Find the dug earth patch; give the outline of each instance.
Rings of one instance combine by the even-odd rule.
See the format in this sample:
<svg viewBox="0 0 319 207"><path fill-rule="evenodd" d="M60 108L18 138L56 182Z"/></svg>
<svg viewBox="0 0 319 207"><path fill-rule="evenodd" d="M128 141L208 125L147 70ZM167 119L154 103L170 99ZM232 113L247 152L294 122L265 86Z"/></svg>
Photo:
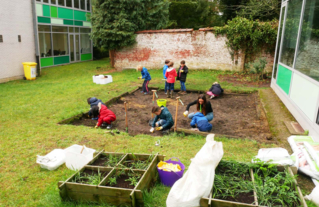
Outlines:
<svg viewBox="0 0 319 207"><path fill-rule="evenodd" d="M229 94L225 94L212 100L211 101L207 95L207 100L210 101L213 109L214 119L210 122L213 126L211 133L221 136L243 138L247 138L258 141L267 142L271 137L268 122L259 100L259 96L257 92L254 93L246 94L239 94L235 93ZM107 107L115 113L117 117L116 121L113 124L113 129L117 129L121 131L126 131L125 120L125 110L124 103L125 101L127 106L128 132L131 135L146 134L154 136L162 136L161 131L155 131L154 133L150 133L150 129L149 122L152 117L151 110L153 105L156 105L157 98L155 98L155 103L153 103L153 94L145 95L139 91L124 94L111 101L106 102ZM182 95L180 96L184 106L175 99L178 95L176 92L173 99L167 98L165 92L160 90L161 91L157 91L158 99L167 99L167 107L175 121L176 105L178 102L177 129L191 129L190 125L191 119L183 116L183 113L186 109L186 105L197 99L200 93L196 91L190 92L186 95ZM84 125L93 128L96 124L97 121L90 118L85 114L81 114L77 116L60 122L62 124ZM190 107L189 113L196 112L196 104ZM173 126L171 130L172 132L174 127Z"/></svg>

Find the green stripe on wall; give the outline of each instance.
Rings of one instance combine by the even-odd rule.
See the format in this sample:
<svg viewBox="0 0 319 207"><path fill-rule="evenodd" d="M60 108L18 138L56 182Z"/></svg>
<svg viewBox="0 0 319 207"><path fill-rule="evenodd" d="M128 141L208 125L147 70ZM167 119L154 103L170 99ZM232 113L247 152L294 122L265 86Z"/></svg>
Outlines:
<svg viewBox="0 0 319 207"><path fill-rule="evenodd" d="M47 5L43 5L43 16L50 17L50 6Z"/></svg>
<svg viewBox="0 0 319 207"><path fill-rule="evenodd" d="M56 18L58 17L57 12L57 7L53 6L51 6L51 17Z"/></svg>
<svg viewBox="0 0 319 207"><path fill-rule="evenodd" d="M65 64L65 63L69 63L69 56L63 56L61 57L54 57L54 65Z"/></svg>
<svg viewBox="0 0 319 207"><path fill-rule="evenodd" d="M73 19L73 10L69 9L62 8L58 7L58 16L59 18L68 19Z"/></svg>
<svg viewBox="0 0 319 207"><path fill-rule="evenodd" d="M92 54L91 53L89 54L81 54L81 61L92 60Z"/></svg>
<svg viewBox="0 0 319 207"><path fill-rule="evenodd" d="M90 22L91 20L91 13L88 12L86 15L87 20L86 21Z"/></svg>
<svg viewBox="0 0 319 207"><path fill-rule="evenodd" d="M280 86L283 91L288 95L289 93L291 79L292 75L292 71L279 64L278 66L277 81L277 85Z"/></svg>
<svg viewBox="0 0 319 207"><path fill-rule="evenodd" d="M41 58L40 62L40 66L42 67L53 66L53 58Z"/></svg>
<svg viewBox="0 0 319 207"><path fill-rule="evenodd" d="M81 21L74 21L74 25L79 26L83 26L83 22Z"/></svg>
<svg viewBox="0 0 319 207"><path fill-rule="evenodd" d="M74 18L75 20L86 21L86 12L85 12L74 10Z"/></svg>
<svg viewBox="0 0 319 207"><path fill-rule="evenodd" d="M73 20L63 20L64 25L73 25Z"/></svg>
<svg viewBox="0 0 319 207"><path fill-rule="evenodd" d="M46 17L37 17L38 19L38 23L51 23L51 19Z"/></svg>

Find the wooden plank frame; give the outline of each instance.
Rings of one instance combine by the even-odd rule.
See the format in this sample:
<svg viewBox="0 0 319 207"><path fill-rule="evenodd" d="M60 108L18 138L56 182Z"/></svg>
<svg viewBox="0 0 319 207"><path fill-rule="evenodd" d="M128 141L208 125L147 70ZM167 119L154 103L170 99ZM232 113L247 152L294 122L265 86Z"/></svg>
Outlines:
<svg viewBox="0 0 319 207"><path fill-rule="evenodd" d="M150 189L153 185L159 178L157 170L157 164L159 161L163 161L165 156L157 154L155 154L150 164L146 170L132 170L142 175L138 183L134 189L129 189L106 186L108 180L117 170L121 170L121 165L118 164L122 163L125 159L131 159L134 155L128 153L105 152L102 150L86 165L81 169L75 173L65 181L63 183L62 181L58 182L58 186L60 195L63 201L67 200L78 201L82 201L96 203L106 203L117 206L122 205L137 207L144 206L143 195L142 191ZM94 185L83 184L70 182L78 172L84 171L86 169L99 169L103 171L109 171L108 175L103 178L99 185L94 186ZM116 166L112 167L94 166L88 164L91 164L102 155L107 155L109 154L123 156L122 158ZM146 159L153 155L152 154L133 154L137 157ZM131 169L126 169L124 170L128 171Z"/></svg>
<svg viewBox="0 0 319 207"><path fill-rule="evenodd" d="M254 197L255 203L254 205L235 202L217 199L212 199L212 194L211 192L209 198L206 197L202 197L200 201L200 206L203 207L263 207L258 205L258 198L256 192L256 190L254 190ZM298 197L300 198L300 206L307 207L307 205L300 189L297 183L296 179L294 179L295 187L296 192L298 193ZM293 167L285 166L277 166L277 169L280 171L288 170L288 173L292 176L293 176L297 173L294 173L295 169ZM254 170L250 169L250 172L253 183L255 182L254 180L254 176L253 171Z"/></svg>

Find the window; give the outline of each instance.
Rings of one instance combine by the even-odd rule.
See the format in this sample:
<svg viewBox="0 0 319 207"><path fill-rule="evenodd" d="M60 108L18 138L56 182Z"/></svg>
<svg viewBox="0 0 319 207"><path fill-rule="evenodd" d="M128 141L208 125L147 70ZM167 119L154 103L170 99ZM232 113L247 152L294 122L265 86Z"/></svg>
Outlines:
<svg viewBox="0 0 319 207"><path fill-rule="evenodd" d="M75 27L75 33L79 33L79 28L77 27Z"/></svg>
<svg viewBox="0 0 319 207"><path fill-rule="evenodd" d="M66 0L66 6L68 7L72 7L72 0Z"/></svg>
<svg viewBox="0 0 319 207"><path fill-rule="evenodd" d="M43 3L49 3L49 0L43 0Z"/></svg>
<svg viewBox="0 0 319 207"><path fill-rule="evenodd" d="M282 30L285 14L286 8L285 6L283 9L282 7L282 14L280 23L279 27L280 27L278 32L279 32L278 38L276 52L277 50L276 58L274 64L274 68L275 66L274 70L273 77L276 78L276 76L278 64L279 55L281 42Z"/></svg>
<svg viewBox="0 0 319 207"><path fill-rule="evenodd" d="M297 39L298 33L300 16L302 5L302 1L289 1L288 6L287 17L286 15L285 29L283 39L280 61L281 62L286 65L292 67L293 65Z"/></svg>
<svg viewBox="0 0 319 207"><path fill-rule="evenodd" d="M52 27L52 32L63 32L67 33L68 32L68 28L67 27L53 26Z"/></svg>
<svg viewBox="0 0 319 207"><path fill-rule="evenodd" d="M296 62L295 69L308 76L318 81L319 81L319 50L318 52L319 44L319 24L318 20L319 16L319 2L315 0L307 0L305 6L304 17L301 30L300 39L297 56L296 57Z"/></svg>
<svg viewBox="0 0 319 207"><path fill-rule="evenodd" d="M63 6L65 6L65 4L64 0L58 0L58 5Z"/></svg>
<svg viewBox="0 0 319 207"><path fill-rule="evenodd" d="M21 42L21 35L18 35L18 42Z"/></svg>
<svg viewBox="0 0 319 207"><path fill-rule="evenodd" d="M90 11L91 9L90 0L87 0L87 11Z"/></svg>
<svg viewBox="0 0 319 207"><path fill-rule="evenodd" d="M80 31L82 33L91 33L91 29L89 28L81 28Z"/></svg>
<svg viewBox="0 0 319 207"><path fill-rule="evenodd" d="M38 31L41 32L50 32L51 30L51 26L47 25L38 25Z"/></svg>
<svg viewBox="0 0 319 207"><path fill-rule="evenodd" d="M0 35L0 43L4 42L3 41L3 37L4 36Z"/></svg>
<svg viewBox="0 0 319 207"><path fill-rule="evenodd" d="M74 0L74 8L78 8L79 10L79 0Z"/></svg>
<svg viewBox="0 0 319 207"><path fill-rule="evenodd" d="M39 39L40 55L42 57L48 57L52 56L51 39L51 34L49 33L39 33Z"/></svg>
<svg viewBox="0 0 319 207"><path fill-rule="evenodd" d="M74 27L69 27L69 33L74 33Z"/></svg>
<svg viewBox="0 0 319 207"><path fill-rule="evenodd" d="M51 4L56 4L56 0L51 0Z"/></svg>
<svg viewBox="0 0 319 207"><path fill-rule="evenodd" d="M53 55L56 56L63 55L67 55L68 53L68 34L60 33L52 33L53 38Z"/></svg>
<svg viewBox="0 0 319 207"><path fill-rule="evenodd" d="M35 1L41 2L41 0L37 0Z"/></svg>
<svg viewBox="0 0 319 207"><path fill-rule="evenodd" d="M80 34L81 40L81 54L90 53L91 53L91 41L89 35L90 34Z"/></svg>
<svg viewBox="0 0 319 207"><path fill-rule="evenodd" d="M85 0L80 0L81 5L81 9L84 10L85 10Z"/></svg>

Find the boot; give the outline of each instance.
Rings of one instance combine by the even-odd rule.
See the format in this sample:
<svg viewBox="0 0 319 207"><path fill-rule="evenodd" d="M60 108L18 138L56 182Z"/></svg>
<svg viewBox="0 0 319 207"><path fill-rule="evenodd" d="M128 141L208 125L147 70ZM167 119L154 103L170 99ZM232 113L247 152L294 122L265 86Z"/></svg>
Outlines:
<svg viewBox="0 0 319 207"><path fill-rule="evenodd" d="M167 91L167 98L170 98L170 91Z"/></svg>
<svg viewBox="0 0 319 207"><path fill-rule="evenodd" d="M171 90L170 97L172 100L173 98L173 92L175 91Z"/></svg>

